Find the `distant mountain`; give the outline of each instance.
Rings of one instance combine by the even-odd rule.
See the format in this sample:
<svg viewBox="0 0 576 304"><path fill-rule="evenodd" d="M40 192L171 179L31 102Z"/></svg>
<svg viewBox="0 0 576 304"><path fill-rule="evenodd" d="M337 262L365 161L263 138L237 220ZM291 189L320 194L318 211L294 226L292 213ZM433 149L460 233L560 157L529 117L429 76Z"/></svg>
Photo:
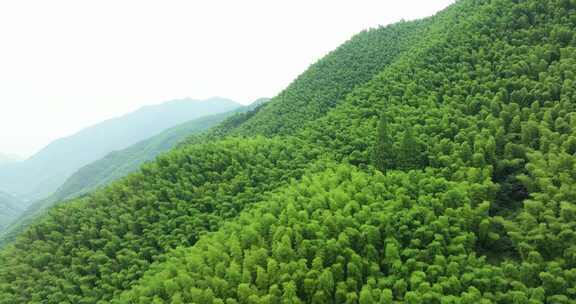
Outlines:
<svg viewBox="0 0 576 304"><path fill-rule="evenodd" d="M268 100L267 98L262 98L247 106L242 106L234 110L218 114L201 117L178 125L162 132L157 135L139 142L123 150L111 152L104 157L85 166L77 171L55 192L53 197L55 201L67 199L86 193L100 186L105 185L117 179L137 170L144 162L152 160L161 153L169 150L184 139L191 135L199 133L218 124L227 118L235 114L246 113Z"/></svg>
<svg viewBox="0 0 576 304"><path fill-rule="evenodd" d="M0 230L4 229L4 228L20 214L22 210L21 209L20 203L18 199L6 193L0 192Z"/></svg>
<svg viewBox="0 0 576 304"><path fill-rule="evenodd" d="M53 195L33 203L19 216L17 221L13 223L3 237L9 238L33 221L38 214L58 201L67 200L85 194L110 183L139 169L142 164L153 159L160 154L169 150L188 137L201 132L218 124L224 120L245 115L269 100L268 98L260 98L249 105L239 107L231 111L202 117L180 124L122 150L111 152L104 157L81 168L69 177L64 183ZM0 225L0 233L4 229Z"/></svg>
<svg viewBox="0 0 576 304"><path fill-rule="evenodd" d="M123 149L181 123L204 116L226 112L239 108L239 104L231 100L220 98L212 98L205 100L198 100L186 99L170 101L159 105L144 107L136 111L117 118L111 119L87 128L71 136L54 141L39 152L25 161L6 165L0 168L0 190L30 201L36 200L47 196L56 190L70 175L83 166L101 158L113 151Z"/></svg>

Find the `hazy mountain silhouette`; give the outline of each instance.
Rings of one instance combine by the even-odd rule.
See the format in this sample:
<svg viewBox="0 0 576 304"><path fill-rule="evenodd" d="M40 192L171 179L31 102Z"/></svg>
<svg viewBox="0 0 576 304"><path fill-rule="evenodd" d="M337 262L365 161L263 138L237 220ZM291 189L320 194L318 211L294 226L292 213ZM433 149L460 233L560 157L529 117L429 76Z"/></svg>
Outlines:
<svg viewBox="0 0 576 304"><path fill-rule="evenodd" d="M168 128L193 119L208 115L230 111L239 107L239 103L223 98L213 98L205 100L198 100L186 99L170 101L157 105L144 107L134 112L113 119L107 120L90 127L86 128L71 136L56 140L25 161L9 164L0 168L0 190L29 201L45 197L57 189L70 175L83 166L104 156L113 151L123 149L133 144L157 134Z"/></svg>

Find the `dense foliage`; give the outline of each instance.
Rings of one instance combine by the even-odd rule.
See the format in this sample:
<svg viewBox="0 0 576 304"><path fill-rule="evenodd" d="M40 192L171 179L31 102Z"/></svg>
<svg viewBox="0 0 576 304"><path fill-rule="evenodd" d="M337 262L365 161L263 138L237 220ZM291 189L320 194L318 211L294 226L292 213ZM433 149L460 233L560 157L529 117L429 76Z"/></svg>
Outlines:
<svg viewBox="0 0 576 304"><path fill-rule="evenodd" d="M268 98L260 98L251 105L239 107L232 111L201 117L178 125L150 138L137 143L125 149L112 152L100 159L81 168L73 174L60 186L56 192L48 197L30 204L25 210L13 213L5 223L11 223L6 227L0 226L0 246L12 240L49 207L58 202L68 200L93 191L133 172L137 171L142 164L155 159L158 155L167 151L179 144L187 138L194 134L198 134L220 123L228 117L235 117L252 110L257 106L266 102Z"/></svg>
<svg viewBox="0 0 576 304"><path fill-rule="evenodd" d="M263 201L218 232L203 239L190 249L181 249L172 253L166 262L156 265L138 285L120 297L117 303L203 303L362 303L389 303L393 298L430 303L435 300L455 300L462 292L471 304L480 299L480 291L489 286L492 291L506 290L518 278L486 263L485 259L474 255L477 242L488 242L499 235L487 228L489 202L494 196L492 183L449 182L430 173L395 173L384 176L378 173L362 173L349 166L334 166L319 174L309 176ZM514 292L496 295L504 299L512 299ZM489 282L498 275L503 276L493 284Z"/></svg>
<svg viewBox="0 0 576 304"><path fill-rule="evenodd" d="M72 175L54 194L54 200L58 200L69 199L79 195L84 194L138 170L143 163L153 160L159 155L171 149L182 142L186 138L191 135L200 133L217 125L226 119L241 116L245 113L252 111L254 108L267 102L269 98L261 98L246 106L241 106L231 111L202 117L188 121L166 130L157 135L137 143L125 149L119 151L115 151L100 159L82 168Z"/></svg>
<svg viewBox="0 0 576 304"><path fill-rule="evenodd" d="M0 289L11 294L0 297L0 303L21 303L45 299L52 303L90 303L108 299L118 290L126 289L161 254L176 246L194 244L204 231L216 229L224 219L237 215L245 206L262 199L264 193L300 176L309 162L318 155L313 149L301 150L299 143L255 138L250 140L230 140L183 149L160 157L156 162L145 165L140 172L125 179L88 197L56 207L40 222L29 227L20 237L18 241L0 256ZM25 252L39 254L21 254ZM30 286L30 280L36 282Z"/></svg>
<svg viewBox="0 0 576 304"><path fill-rule="evenodd" d="M250 303L576 303L576 64L576 0L462 0L432 18L363 32L311 68L269 104L232 121L145 166L142 171L86 198L56 208L0 255L0 303ZM378 56L357 56L378 48ZM222 139L227 133L244 137ZM249 137L253 134L269 135L273 138Z"/></svg>
<svg viewBox="0 0 576 304"><path fill-rule="evenodd" d="M313 65L296 79L282 92L256 111L244 117L237 117L212 130L212 134L223 135L264 135L268 136L292 134L301 128L306 123L323 116L340 102L353 89L369 80L396 59L416 41L425 29L419 22L403 22L389 26L367 30L356 35L348 41Z"/></svg>
<svg viewBox="0 0 576 304"><path fill-rule="evenodd" d="M136 174L113 186L73 202L67 202L49 213L37 224L27 229L14 244L5 250L0 258L0 262L4 265L0 270L0 291L7 287L4 301L8 303L46 299L50 302L60 302L64 301L86 303L109 299L117 292L126 288L144 272L152 261L158 258L172 247L164 246L152 251L146 263L135 257L124 258L125 275L115 275L109 268L116 270L116 263L91 277L84 286L78 283L86 276L86 271L72 267L72 262L94 267L93 263L84 260L95 252L91 249L87 253L72 246L66 253L55 250L64 241L62 237L66 238L71 237L70 243L75 244L88 236L80 234L73 235L81 226L99 231L105 228L110 232L116 229L107 227L123 221L117 218L124 213L133 214L135 206L131 204L122 196L113 198L120 189L134 197L133 201L141 201L145 205L153 202L159 198L151 195L146 201L142 199L140 193L144 188L151 192L164 191L159 189L166 187L158 177L147 175L145 166L142 173ZM277 177L284 182L287 176L298 177L302 172L293 168L308 167L314 163L317 147L310 146L302 139L281 138L273 141L285 153L291 149L288 145L292 144L294 150L307 157L289 157L291 167L284 175ZM365 36L376 32L383 37L387 37L401 27L411 28L413 25L407 23L360 34L348 43L362 48L349 48L356 56L355 66L372 66L378 57L361 56L364 44L356 42ZM190 163L211 161L213 145L227 149L231 146L218 140L214 143L201 143L192 147L204 152L189 156L190 148L183 148L160 157L155 163L162 162L163 158L171 159L172 155L188 155L186 158ZM250 113L235 116L224 122L223 126L227 126L230 130L239 128L260 115L261 109L269 107L266 103ZM229 180L212 186L212 191L205 193L204 200L208 200L219 206L227 203L214 193L227 193L231 185ZM150 233L139 230L127 237L136 239L138 243L165 244L154 239L165 238L167 231ZM349 84L347 78L339 78L333 82L323 84L323 89L340 91L342 86L350 89L360 81ZM183 173L177 178L189 178L202 171L189 171L190 167L169 161L171 170L178 168ZM212 230L217 228L222 216L208 224L201 220L192 226L199 231ZM191 245L196 241L197 235L183 237L177 235L171 245ZM337 71L337 69L317 69L326 60L322 60L311 68L316 71L307 78L324 77L322 72L329 73ZM279 184L272 178L259 180L262 184L261 192L275 189ZM35 252L44 252L51 262L41 267L34 263ZM237 161L237 165L249 178L253 178L254 171L246 167L245 161ZM160 225L180 225L167 216L158 214ZM251 203L257 201L261 197L254 193L245 194ZM65 232L52 239L50 231L57 227ZM326 58L348 57L347 52L335 52ZM308 85L303 82L297 82L291 86L291 90L305 91L298 87ZM245 202L231 200L237 212L241 210ZM110 214L110 206L121 205L122 212ZM188 204L188 208L196 208L192 202L186 197L180 202ZM386 38L381 40L379 47L385 49L390 40ZM113 261L117 261L116 250L106 255ZM184 185L174 186L179 191L192 191ZM111 222L94 222L94 218L114 219ZM118 243L130 246L124 236L120 236ZM276 159L267 168L279 169ZM45 286L42 293L33 292L37 286ZM37 239L35 233L46 231L41 236L47 239ZM74 218L74 222L61 222L62 218ZM220 133L214 133L202 138L219 137ZM26 271L17 271L16 268L26 265ZM226 163L218 166L218 170L228 167ZM120 277L110 284L111 276ZM146 221L142 218L135 218L133 222ZM397 52L392 43L390 49L392 53ZM85 217L80 216L81 210L86 210ZM250 160L260 161L254 154ZM230 179L239 174L230 172ZM138 247L129 247L139 252ZM71 291L68 286L77 286ZM226 213L231 217L237 213ZM361 75L365 80L370 76ZM81 258L76 258L76 254L81 254ZM93 291L87 293L87 287ZM1 282L11 282L2 285ZM346 68L341 65L338 69ZM209 177L212 173L206 172ZM97 213L101 209L102 214Z"/></svg>

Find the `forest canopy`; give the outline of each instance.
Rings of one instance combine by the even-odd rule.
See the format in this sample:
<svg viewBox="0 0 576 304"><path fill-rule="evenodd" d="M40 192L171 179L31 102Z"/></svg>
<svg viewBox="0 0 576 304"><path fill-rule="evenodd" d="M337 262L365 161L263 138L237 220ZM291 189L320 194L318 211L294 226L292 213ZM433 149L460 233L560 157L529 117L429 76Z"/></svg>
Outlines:
<svg viewBox="0 0 576 304"><path fill-rule="evenodd" d="M243 115L230 118L203 136L192 136L183 145L142 167L140 171L86 197L59 205L26 230L0 253L0 303L523 303L576 303L576 0L461 0L431 18L363 31L311 67L269 103Z"/></svg>

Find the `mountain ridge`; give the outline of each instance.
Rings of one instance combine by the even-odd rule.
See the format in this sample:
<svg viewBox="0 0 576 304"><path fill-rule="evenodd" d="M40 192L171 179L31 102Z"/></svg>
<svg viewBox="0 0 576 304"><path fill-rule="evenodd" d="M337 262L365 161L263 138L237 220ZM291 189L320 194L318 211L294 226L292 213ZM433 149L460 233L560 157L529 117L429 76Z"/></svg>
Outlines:
<svg viewBox="0 0 576 304"><path fill-rule="evenodd" d="M56 189L65 178L80 166L104 156L105 152L124 147L157 133L164 129L182 122L208 114L223 112L241 106L236 103L226 99L213 99L206 102L184 99L179 102L174 101L164 105L150 106L103 122L83 129L73 135L55 140L25 161L0 167L0 189L30 200L38 199L46 196ZM208 108L211 102L214 112Z"/></svg>
<svg viewBox="0 0 576 304"><path fill-rule="evenodd" d="M200 133L224 120L228 117L241 115L267 102L268 98L260 98L249 105L243 106L231 111L202 117L180 124L122 150L111 152L102 158L84 166L73 174L50 196L29 205L18 217L7 226L0 230L0 244L4 244L15 237L20 231L33 222L36 217L56 202L69 200L95 190L138 170L141 165L152 160L162 153L167 151L178 144L192 134Z"/></svg>
<svg viewBox="0 0 576 304"><path fill-rule="evenodd" d="M364 45L349 41L347 51L331 53L323 63L337 61L335 66L320 64L309 70L316 81L294 82L277 98L248 115L228 119L204 136L194 136L178 148L143 166L142 170L90 195L54 208L0 254L0 294L4 303L37 302L189 303L573 303L576 296L576 217L575 196L576 138L573 134L575 123L576 1L461 0L433 17L409 23L402 23L372 32L380 47L392 45L386 64L372 62L383 57L356 57L348 51L365 53ZM360 78L331 78L332 67L346 75L350 56L367 73Z"/></svg>
<svg viewBox="0 0 576 304"><path fill-rule="evenodd" d="M22 211L20 206L21 202L16 198L6 193L0 192L0 231L7 227L11 220L13 218L19 214Z"/></svg>

